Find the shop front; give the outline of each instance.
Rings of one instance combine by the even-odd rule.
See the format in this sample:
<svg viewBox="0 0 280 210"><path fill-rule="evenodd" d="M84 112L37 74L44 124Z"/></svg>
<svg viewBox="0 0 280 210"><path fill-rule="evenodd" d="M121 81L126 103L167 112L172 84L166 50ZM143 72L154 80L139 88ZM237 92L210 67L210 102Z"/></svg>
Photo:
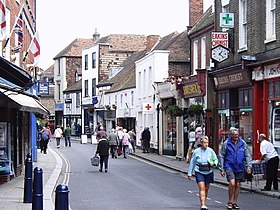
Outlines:
<svg viewBox="0 0 280 210"><path fill-rule="evenodd" d="M251 153L254 147L253 122L253 91L252 84L249 73L246 69L242 69L241 64L240 66L233 68L222 69L221 71L217 71L212 73L214 82L216 97L217 114L216 119L216 129L218 134L216 139L215 148L219 151L223 142L229 137L229 132L231 127L238 128L240 136L246 141L249 146Z"/></svg>
<svg viewBox="0 0 280 210"><path fill-rule="evenodd" d="M254 81L254 106L255 104L254 112L254 116L256 120L254 122L254 130L257 131L253 134L256 140L258 137L258 133L265 133L273 144L277 150L277 151L280 156L280 64L279 60L269 64L256 66L253 69L252 77ZM255 149L254 158L260 158L260 152L259 146Z"/></svg>

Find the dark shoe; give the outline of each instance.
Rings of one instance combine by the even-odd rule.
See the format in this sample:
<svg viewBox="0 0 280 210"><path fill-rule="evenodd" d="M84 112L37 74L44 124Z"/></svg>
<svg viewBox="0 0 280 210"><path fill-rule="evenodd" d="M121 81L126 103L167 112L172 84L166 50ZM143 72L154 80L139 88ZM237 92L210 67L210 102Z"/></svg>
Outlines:
<svg viewBox="0 0 280 210"><path fill-rule="evenodd" d="M47 152L44 152L44 154L47 154Z"/></svg>
<svg viewBox="0 0 280 210"><path fill-rule="evenodd" d="M264 188L262 189L260 190L262 191L270 191L270 189Z"/></svg>
<svg viewBox="0 0 280 210"><path fill-rule="evenodd" d="M102 169L99 169L99 172L102 172Z"/></svg>
<svg viewBox="0 0 280 210"><path fill-rule="evenodd" d="M106 174L108 172L106 168L105 171Z"/></svg>
<svg viewBox="0 0 280 210"><path fill-rule="evenodd" d="M127 157L123 157L126 159L127 159Z"/></svg>
<svg viewBox="0 0 280 210"><path fill-rule="evenodd" d="M144 150L142 153L146 153Z"/></svg>
<svg viewBox="0 0 280 210"><path fill-rule="evenodd" d="M233 205L232 203L232 208L235 209L240 209L240 208L235 202Z"/></svg>
<svg viewBox="0 0 280 210"><path fill-rule="evenodd" d="M233 207L232 203L228 203L227 205L227 209L232 209Z"/></svg>

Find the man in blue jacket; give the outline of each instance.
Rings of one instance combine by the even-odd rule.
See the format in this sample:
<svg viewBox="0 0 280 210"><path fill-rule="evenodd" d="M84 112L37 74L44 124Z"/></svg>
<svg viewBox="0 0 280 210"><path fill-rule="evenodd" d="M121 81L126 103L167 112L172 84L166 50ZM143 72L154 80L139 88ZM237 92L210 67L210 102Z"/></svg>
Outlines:
<svg viewBox="0 0 280 210"><path fill-rule="evenodd" d="M229 183L229 199L227 209L238 209L240 208L237 204L238 197L240 192L241 182L245 182L245 176L246 170L250 175L251 173L252 162L250 152L246 143L239 135L238 129L232 127L231 131L231 135L224 143L220 151L220 155L221 175L226 176Z"/></svg>

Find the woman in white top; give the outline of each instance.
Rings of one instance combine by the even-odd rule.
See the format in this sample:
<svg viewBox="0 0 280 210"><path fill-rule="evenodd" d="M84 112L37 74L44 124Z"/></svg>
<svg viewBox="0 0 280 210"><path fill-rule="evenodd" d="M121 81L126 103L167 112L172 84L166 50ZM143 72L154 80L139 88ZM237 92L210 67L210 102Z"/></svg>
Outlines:
<svg viewBox="0 0 280 210"><path fill-rule="evenodd" d="M63 132L61 128L60 129L60 125L57 125L57 127L54 132L54 137L56 138L57 148L60 148L60 140L63 136Z"/></svg>

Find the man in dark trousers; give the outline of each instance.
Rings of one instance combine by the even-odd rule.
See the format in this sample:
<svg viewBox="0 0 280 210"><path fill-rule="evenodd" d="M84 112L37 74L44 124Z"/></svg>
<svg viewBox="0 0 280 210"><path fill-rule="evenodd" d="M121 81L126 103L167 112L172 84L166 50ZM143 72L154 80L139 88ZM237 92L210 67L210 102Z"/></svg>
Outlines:
<svg viewBox="0 0 280 210"><path fill-rule="evenodd" d="M149 127L145 127L145 128L141 135L143 149L143 153L149 153L150 145L151 135L149 129Z"/></svg>
<svg viewBox="0 0 280 210"><path fill-rule="evenodd" d="M266 140L266 135L262 133L262 134L259 135L259 140L261 144L260 143L261 160L265 160L266 162L266 184L262 190L263 191L270 191L271 189L272 184L273 184L273 188L274 190L278 190L278 179L277 174L278 176L278 171L279 159L278 154L274 147L272 143Z"/></svg>

